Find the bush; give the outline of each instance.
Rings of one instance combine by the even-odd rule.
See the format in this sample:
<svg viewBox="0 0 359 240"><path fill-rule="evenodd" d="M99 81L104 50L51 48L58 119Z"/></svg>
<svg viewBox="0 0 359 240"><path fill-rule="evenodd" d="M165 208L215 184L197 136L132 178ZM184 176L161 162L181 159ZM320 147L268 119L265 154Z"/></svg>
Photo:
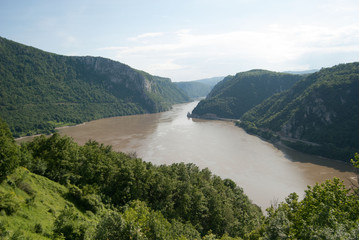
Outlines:
<svg viewBox="0 0 359 240"><path fill-rule="evenodd" d="M19 181L21 182L17 183L17 187L25 192L29 195L32 196L36 194L36 191L32 189L31 185L28 183L23 181Z"/></svg>
<svg viewBox="0 0 359 240"><path fill-rule="evenodd" d="M5 211L7 215L10 215L14 213L18 210L20 206L18 202L14 196L15 195L12 191L11 193L3 194L0 195L0 211L3 210Z"/></svg>
<svg viewBox="0 0 359 240"><path fill-rule="evenodd" d="M56 219L54 223L54 238L58 238L63 236L66 239L76 240L80 240L85 239L86 230L88 226L85 224L85 220L81 218L78 214L74 213L74 209L72 208L65 208L61 213Z"/></svg>
<svg viewBox="0 0 359 240"><path fill-rule="evenodd" d="M35 233L40 233L40 235L43 231L42 225L40 223L37 223L37 225L36 223L34 227Z"/></svg>
<svg viewBox="0 0 359 240"><path fill-rule="evenodd" d="M20 153L19 148L16 144L6 123L1 119L0 120L0 150L1 148L0 155L0 182L2 182L6 177L8 175L13 172L16 167L18 167L20 160Z"/></svg>
<svg viewBox="0 0 359 240"><path fill-rule="evenodd" d="M67 198L73 202L75 204L81 209L86 210L84 211L88 210L94 213L97 213L102 207L101 199L98 195L94 194L90 194L84 195L83 191L81 189L74 185L70 185L68 195L67 193Z"/></svg>
<svg viewBox="0 0 359 240"><path fill-rule="evenodd" d="M116 212L111 212L104 216L100 222L97 227L95 240L96 239L101 240L105 240L109 239L114 240L120 239L118 240L125 239L125 234L123 233L125 226L125 222L122 217L120 213Z"/></svg>
<svg viewBox="0 0 359 240"><path fill-rule="evenodd" d="M291 194L286 200L286 202L280 204L276 209L272 207L267 210L268 214L265 227L265 239L357 239L359 215L359 201L357 197L349 191L337 177L330 181L328 180L321 184L317 184L313 187L309 187L303 200L299 202L297 194Z"/></svg>

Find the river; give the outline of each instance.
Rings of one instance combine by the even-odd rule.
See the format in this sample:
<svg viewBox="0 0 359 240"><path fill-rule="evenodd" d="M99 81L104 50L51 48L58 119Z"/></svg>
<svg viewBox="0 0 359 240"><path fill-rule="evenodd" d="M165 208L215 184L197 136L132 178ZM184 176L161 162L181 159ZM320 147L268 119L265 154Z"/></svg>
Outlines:
<svg viewBox="0 0 359 240"><path fill-rule="evenodd" d="M192 102L173 106L172 110L161 113L109 118L92 121L78 126L61 128L58 132L73 137L78 143L83 144L90 139L98 141L107 145L112 145L114 150L130 153L136 152L138 157L158 165L182 162L195 164L202 168L208 167L213 173L222 177L232 179L240 186L253 202L261 206L263 210L273 203L283 201L287 195L295 191L302 197L307 186L335 177L341 177L350 186L350 179L355 177L352 167L348 164L298 152L281 146L275 146L255 136L250 135L230 122L222 121L187 119L186 112L191 112L198 102Z"/></svg>

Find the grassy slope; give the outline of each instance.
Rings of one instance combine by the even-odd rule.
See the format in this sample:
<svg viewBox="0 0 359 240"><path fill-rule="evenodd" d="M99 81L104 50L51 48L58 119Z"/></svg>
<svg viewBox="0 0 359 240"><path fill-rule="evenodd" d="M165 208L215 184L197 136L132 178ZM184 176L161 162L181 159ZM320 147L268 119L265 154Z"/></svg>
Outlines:
<svg viewBox="0 0 359 240"><path fill-rule="evenodd" d="M0 221L5 227L8 234L6 235L13 235L16 231L20 230L23 236L32 239L50 239L52 235L53 224L56 218L64 208L74 206L74 204L64 198L64 195L69 191L66 187L39 175L33 174L26 169L21 167L9 176L7 180L0 184L0 196L11 196L11 201L14 205L18 205L18 210L9 216L6 215L5 210L1 210ZM80 212L77 208L73 208L75 212L90 222L96 222L97 218L92 214L90 216L85 213ZM42 233L35 233L35 224L40 224L42 228Z"/></svg>

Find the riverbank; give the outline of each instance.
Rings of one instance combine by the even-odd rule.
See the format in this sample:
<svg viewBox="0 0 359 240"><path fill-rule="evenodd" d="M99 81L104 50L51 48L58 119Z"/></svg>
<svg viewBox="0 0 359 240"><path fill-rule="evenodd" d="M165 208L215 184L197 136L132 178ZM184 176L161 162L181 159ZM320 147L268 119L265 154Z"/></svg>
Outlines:
<svg viewBox="0 0 359 240"><path fill-rule="evenodd" d="M351 149L345 149L335 146L332 144L318 143L312 142L305 140L292 138L285 136L279 134L268 129L263 129L256 127L253 123L249 122L245 122L237 121L236 126L240 127L248 133L259 137L273 144L278 144L278 142L297 151L298 151L323 157L330 159L337 160L349 163L353 157L356 152Z"/></svg>
<svg viewBox="0 0 359 240"><path fill-rule="evenodd" d="M355 151L347 149L343 149L335 146L332 144L327 144L312 142L305 140L292 138L285 136L279 134L268 129L263 129L256 127L253 123L249 122L243 122L238 119L234 119L222 118L218 117L214 114L210 114L200 115L192 114L188 112L187 117L191 118L209 120L213 120L228 121L233 122L236 126L241 128L245 130L248 134L256 136L270 143L275 144L281 144L293 149L304 153L311 154L323 157L330 159L337 160L344 162L350 163L350 159L352 159L355 153Z"/></svg>
<svg viewBox="0 0 359 240"><path fill-rule="evenodd" d="M188 119L189 118L199 119L208 120L217 120L224 121L237 122L241 122L239 121L241 120L237 119L221 118L214 114L206 114L201 116L199 115L193 114L189 112L187 114Z"/></svg>

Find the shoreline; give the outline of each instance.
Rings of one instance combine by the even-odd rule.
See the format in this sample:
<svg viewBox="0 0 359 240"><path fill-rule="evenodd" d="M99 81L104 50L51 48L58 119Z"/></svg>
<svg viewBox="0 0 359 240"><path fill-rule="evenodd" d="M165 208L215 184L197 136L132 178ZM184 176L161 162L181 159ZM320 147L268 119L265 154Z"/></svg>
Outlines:
<svg viewBox="0 0 359 240"><path fill-rule="evenodd" d="M325 145L309 141L282 136L271 131L260 129L261 128L251 129L250 127L246 128L239 119L235 119L221 118L213 114L208 114L204 116L195 115L188 112L187 117L196 119L209 120L216 120L223 121L232 122L238 127L244 130L247 134L255 136L266 142L273 144L279 151L281 146L282 147L302 153L311 155L315 156L332 161L336 161L350 165L351 165L350 161L351 157L341 159L329 156L324 154L319 154L326 151L322 150L326 147Z"/></svg>
<svg viewBox="0 0 359 240"><path fill-rule="evenodd" d="M188 112L187 115L188 118L200 119L205 120L216 120L232 122L237 123L235 122L240 122L240 119L236 119L222 118L218 117L214 115L210 115L209 113L209 115L201 116L193 114L192 114Z"/></svg>
<svg viewBox="0 0 359 240"><path fill-rule="evenodd" d="M171 105L171 106L168 110L160 112L150 113L144 113L125 115L115 116L99 118L100 119L93 119L89 121L83 122L78 124L61 126L54 128L55 131L61 129L79 126L84 125L92 121L94 121L104 119L120 117L132 116L141 115L156 114L169 111L173 108L174 105L181 104L189 103L194 102L193 100L191 101L178 103ZM14 138L15 142L20 142L25 139L30 139L43 135L47 136L51 136L53 133L48 134L42 133L43 134L38 134L26 136L22 136L18 138Z"/></svg>

